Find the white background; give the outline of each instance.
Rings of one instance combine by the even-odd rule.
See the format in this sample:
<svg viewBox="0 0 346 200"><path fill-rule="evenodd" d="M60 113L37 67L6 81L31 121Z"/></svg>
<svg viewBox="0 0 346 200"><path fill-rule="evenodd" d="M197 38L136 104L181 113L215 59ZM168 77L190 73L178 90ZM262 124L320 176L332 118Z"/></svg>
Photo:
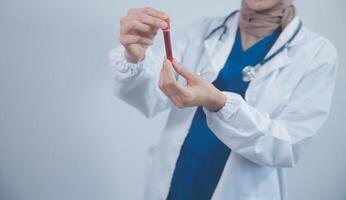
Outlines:
<svg viewBox="0 0 346 200"><path fill-rule="evenodd" d="M0 200L139 200L142 192L145 155L148 147L156 142L168 114L164 113L151 120L146 119L132 108L112 96L110 68L108 64L108 51L118 45L119 17L132 7L152 6L163 10L171 15L174 31L182 30L195 19L205 16L215 16L224 15L238 8L240 0L217 0L209 1L187 0L183 1L135 0L122 1L118 0L0 0ZM331 40L337 47L340 59L339 73L330 118L316 138L315 142L296 167L288 170L289 197L293 200L346 200L346 134L343 127L346 118L345 69L346 60L345 55L346 49L345 34L346 4L344 0L296 0L300 16L306 26Z"/></svg>

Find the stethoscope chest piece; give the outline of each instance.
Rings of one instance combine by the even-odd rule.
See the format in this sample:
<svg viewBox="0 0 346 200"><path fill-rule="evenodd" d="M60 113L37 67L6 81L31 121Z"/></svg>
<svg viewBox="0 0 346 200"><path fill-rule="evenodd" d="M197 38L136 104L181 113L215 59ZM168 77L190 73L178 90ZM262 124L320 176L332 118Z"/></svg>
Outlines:
<svg viewBox="0 0 346 200"><path fill-rule="evenodd" d="M251 66L247 66L243 68L242 71L243 80L244 82L248 82L252 81L255 77L257 72L257 66L255 67Z"/></svg>

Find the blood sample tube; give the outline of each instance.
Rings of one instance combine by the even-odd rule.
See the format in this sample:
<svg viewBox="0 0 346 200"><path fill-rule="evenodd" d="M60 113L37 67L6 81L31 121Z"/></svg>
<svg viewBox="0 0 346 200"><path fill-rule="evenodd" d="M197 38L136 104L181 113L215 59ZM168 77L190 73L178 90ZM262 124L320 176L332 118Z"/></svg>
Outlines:
<svg viewBox="0 0 346 200"><path fill-rule="evenodd" d="M171 61L172 63L173 61L173 57L171 41L170 32L170 19L168 18L164 20L167 22L167 27L164 29L163 30L164 41L165 45L166 55L167 59Z"/></svg>

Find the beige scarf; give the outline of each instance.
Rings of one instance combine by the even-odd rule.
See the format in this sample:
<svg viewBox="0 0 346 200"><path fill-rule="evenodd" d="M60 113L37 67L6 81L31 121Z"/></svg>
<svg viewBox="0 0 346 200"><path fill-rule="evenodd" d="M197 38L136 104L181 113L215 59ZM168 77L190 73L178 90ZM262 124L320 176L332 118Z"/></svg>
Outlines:
<svg viewBox="0 0 346 200"><path fill-rule="evenodd" d="M245 1L243 0L241 10L240 9L239 25L241 29L251 35L258 37L262 37L267 35L271 33L280 27L283 30L296 15L296 9L292 2L294 0L280 0L276 5L271 8L264 10L260 11L256 11L249 8Z"/></svg>

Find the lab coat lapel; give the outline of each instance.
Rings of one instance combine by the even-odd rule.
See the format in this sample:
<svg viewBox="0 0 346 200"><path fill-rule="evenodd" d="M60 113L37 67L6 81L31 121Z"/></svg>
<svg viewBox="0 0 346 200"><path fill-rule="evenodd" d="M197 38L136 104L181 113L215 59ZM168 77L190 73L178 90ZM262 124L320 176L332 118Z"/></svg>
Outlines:
<svg viewBox="0 0 346 200"><path fill-rule="evenodd" d="M204 70L200 73L207 72L207 73L211 72L214 76L213 78L215 79L218 72L224 65L227 59L233 45L235 38L237 28L238 24L238 13L236 13L234 17L232 17L226 25L228 29L227 31L221 40L220 41L220 36L223 30L221 29L213 34L211 37L204 41L204 48L207 55L208 61L206 62L210 65L208 66L203 68ZM220 24L217 24L212 27L211 26L211 30L219 25Z"/></svg>
<svg viewBox="0 0 346 200"><path fill-rule="evenodd" d="M281 52L269 61L262 66L260 68L256 77L253 81L257 81L274 71L287 66L291 63L291 60L288 54L287 48L289 48L295 45L300 41L302 36L301 31L292 42ZM271 55L277 51L280 48L290 39L297 29L299 24L300 19L296 16L290 23L283 31L266 56L267 57Z"/></svg>

